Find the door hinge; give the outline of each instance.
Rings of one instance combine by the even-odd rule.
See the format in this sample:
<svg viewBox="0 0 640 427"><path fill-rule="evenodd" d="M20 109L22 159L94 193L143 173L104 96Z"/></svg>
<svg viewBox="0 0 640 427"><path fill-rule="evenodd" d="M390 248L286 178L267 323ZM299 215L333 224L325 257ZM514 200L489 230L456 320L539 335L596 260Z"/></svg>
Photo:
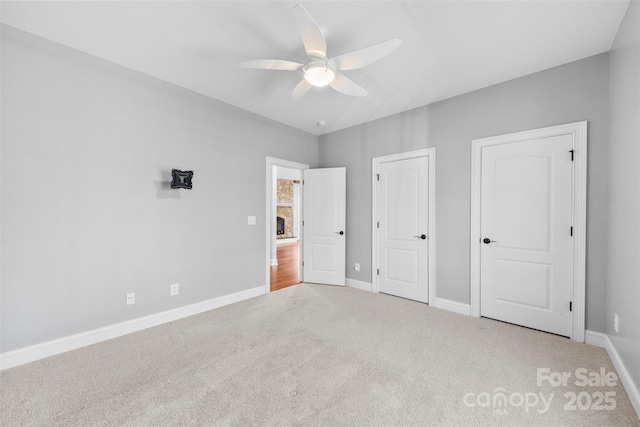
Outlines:
<svg viewBox="0 0 640 427"><path fill-rule="evenodd" d="M380 174L376 174L377 180L378 182L380 179Z"/></svg>
<svg viewBox="0 0 640 427"><path fill-rule="evenodd" d="M303 260L302 263L303 268L305 264Z"/></svg>
<svg viewBox="0 0 640 427"><path fill-rule="evenodd" d="M571 226L570 229L570 236L573 236L573 226Z"/></svg>
<svg viewBox="0 0 640 427"><path fill-rule="evenodd" d="M305 222L303 220L302 223L303 227L305 224Z"/></svg>
<svg viewBox="0 0 640 427"><path fill-rule="evenodd" d="M380 228L380 223L378 220L377 224L377 228Z"/></svg>
<svg viewBox="0 0 640 427"><path fill-rule="evenodd" d="M380 273L380 271L378 268L377 270L377 275L381 274Z"/></svg>
<svg viewBox="0 0 640 427"><path fill-rule="evenodd" d="M570 301L569 307L570 313L572 310L572 301Z"/></svg>
<svg viewBox="0 0 640 427"><path fill-rule="evenodd" d="M574 161L574 150L572 149L573 150L569 150L569 152L571 155L571 161Z"/></svg>

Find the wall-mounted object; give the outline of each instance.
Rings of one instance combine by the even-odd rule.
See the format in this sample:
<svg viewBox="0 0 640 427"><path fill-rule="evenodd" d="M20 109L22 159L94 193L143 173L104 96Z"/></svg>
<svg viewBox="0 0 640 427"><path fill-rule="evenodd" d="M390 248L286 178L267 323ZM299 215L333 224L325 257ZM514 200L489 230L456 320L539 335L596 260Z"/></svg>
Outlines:
<svg viewBox="0 0 640 427"><path fill-rule="evenodd" d="M172 169L172 177L171 188L177 188L192 189L192 183L193 171L181 171L176 169Z"/></svg>

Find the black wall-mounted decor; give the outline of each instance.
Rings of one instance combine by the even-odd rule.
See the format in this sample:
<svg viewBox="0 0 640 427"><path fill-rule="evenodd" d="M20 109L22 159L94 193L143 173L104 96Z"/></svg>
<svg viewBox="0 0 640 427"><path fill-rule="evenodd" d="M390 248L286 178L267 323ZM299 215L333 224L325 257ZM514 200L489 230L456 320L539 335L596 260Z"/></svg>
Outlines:
<svg viewBox="0 0 640 427"><path fill-rule="evenodd" d="M171 188L174 188L192 189L192 183L193 171L181 171L176 169L172 169L172 177Z"/></svg>

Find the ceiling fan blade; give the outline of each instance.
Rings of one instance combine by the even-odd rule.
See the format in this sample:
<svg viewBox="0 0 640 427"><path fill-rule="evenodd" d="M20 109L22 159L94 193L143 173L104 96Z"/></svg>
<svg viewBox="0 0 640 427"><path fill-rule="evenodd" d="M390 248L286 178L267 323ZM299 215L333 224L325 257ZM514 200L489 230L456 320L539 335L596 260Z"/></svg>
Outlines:
<svg viewBox="0 0 640 427"><path fill-rule="evenodd" d="M368 92L363 88L342 74L337 72L336 72L334 80L330 84L331 87L337 91L347 95L362 97L367 96Z"/></svg>
<svg viewBox="0 0 640 427"><path fill-rule="evenodd" d="M298 70L302 68L303 64L298 63L289 61L273 59L260 59L258 60L254 60L243 62L238 65L244 68L261 69L280 70Z"/></svg>
<svg viewBox="0 0 640 427"><path fill-rule="evenodd" d="M326 59L326 41L319 27L311 16L302 5L298 4L293 8L294 16L300 32L307 55L311 58L315 58Z"/></svg>
<svg viewBox="0 0 640 427"><path fill-rule="evenodd" d="M308 80L303 79L296 86L293 91L291 96L291 100L294 102L298 101L310 90L312 86L311 84L306 81Z"/></svg>
<svg viewBox="0 0 640 427"><path fill-rule="evenodd" d="M330 63L334 65L337 70L351 70L360 68L370 64L380 59L388 54L401 44L401 39L395 38L390 40L348 53L335 57L330 59Z"/></svg>

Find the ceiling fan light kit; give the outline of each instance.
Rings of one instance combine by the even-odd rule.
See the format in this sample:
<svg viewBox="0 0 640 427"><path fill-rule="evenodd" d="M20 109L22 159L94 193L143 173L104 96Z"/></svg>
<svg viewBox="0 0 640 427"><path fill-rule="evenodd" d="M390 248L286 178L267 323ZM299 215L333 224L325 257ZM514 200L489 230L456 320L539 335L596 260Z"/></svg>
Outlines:
<svg viewBox="0 0 640 427"><path fill-rule="evenodd" d="M322 61L312 61L303 67L304 78L312 85L318 87L323 87L328 85L334 81L335 77L335 72L326 62Z"/></svg>
<svg viewBox="0 0 640 427"><path fill-rule="evenodd" d="M376 61L388 54L402 42L396 38L361 49L333 58L327 58L326 51L325 30L320 28L302 5L298 4L293 9L295 19L298 26L309 62L305 64L275 59L261 59L244 62L238 65L245 68L291 71L302 70L303 78L293 90L291 97L293 102L297 102L313 87L323 87L328 85L338 92L348 95L363 97L367 95L367 91L341 73L340 71L359 69Z"/></svg>

